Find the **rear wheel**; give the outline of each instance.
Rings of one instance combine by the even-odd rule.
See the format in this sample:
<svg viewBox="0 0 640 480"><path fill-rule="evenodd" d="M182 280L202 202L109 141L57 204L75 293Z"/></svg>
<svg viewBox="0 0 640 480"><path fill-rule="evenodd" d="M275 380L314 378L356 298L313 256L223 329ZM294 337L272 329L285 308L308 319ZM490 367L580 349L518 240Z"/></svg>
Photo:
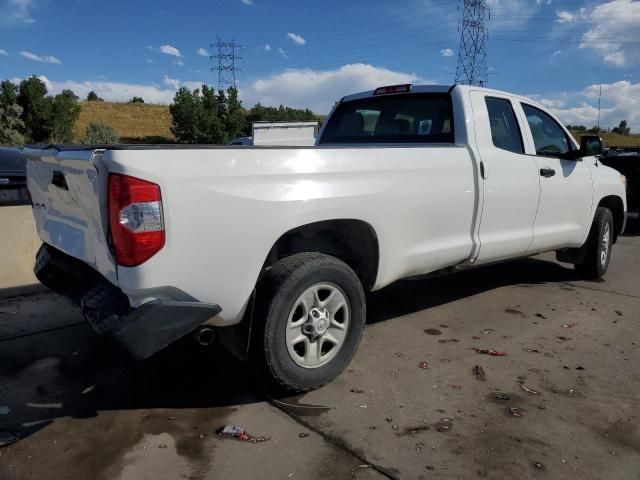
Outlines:
<svg viewBox="0 0 640 480"><path fill-rule="evenodd" d="M256 315L263 317L261 322L256 316L252 354L262 378L268 385L280 391L299 392L315 389L331 381L343 371L350 362L360 342L364 327L366 306L363 289L357 276L348 265L334 257L317 253L301 253L282 259L269 270L259 286Z"/></svg>
<svg viewBox="0 0 640 480"><path fill-rule="evenodd" d="M598 207L594 219L587 241L586 248L586 252L583 261L575 266L576 270L582 274L586 279L599 279L606 273L610 261L614 235L613 213L608 209L603 207Z"/></svg>

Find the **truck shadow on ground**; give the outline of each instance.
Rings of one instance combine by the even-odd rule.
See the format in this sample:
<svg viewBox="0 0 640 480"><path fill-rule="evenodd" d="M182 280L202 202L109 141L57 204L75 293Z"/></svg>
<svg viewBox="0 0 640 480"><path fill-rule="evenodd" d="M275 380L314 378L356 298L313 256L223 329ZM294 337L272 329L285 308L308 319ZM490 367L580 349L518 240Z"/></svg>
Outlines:
<svg viewBox="0 0 640 480"><path fill-rule="evenodd" d="M623 236L634 237L640 236L640 218L634 218L628 217L627 224Z"/></svg>
<svg viewBox="0 0 640 480"><path fill-rule="evenodd" d="M97 416L100 411L160 408L170 409L232 407L266 400L249 368L221 349L200 347L190 338L186 338L144 362L132 363L114 346L94 333L87 324L82 323L51 331L34 333L0 341L0 405L10 406L10 414L0 416L0 431L8 430L24 438L43 428L56 419L62 417L85 418ZM399 282L368 296L368 323L374 323L452 302L456 300L507 285L521 284L527 285L573 281L578 278L573 270L545 260L530 258L447 276Z"/></svg>

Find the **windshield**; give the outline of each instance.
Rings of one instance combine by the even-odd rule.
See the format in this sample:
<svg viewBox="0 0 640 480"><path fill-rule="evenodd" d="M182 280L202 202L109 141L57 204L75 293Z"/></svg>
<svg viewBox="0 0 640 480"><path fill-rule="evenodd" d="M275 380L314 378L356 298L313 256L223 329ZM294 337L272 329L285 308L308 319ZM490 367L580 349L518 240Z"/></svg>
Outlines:
<svg viewBox="0 0 640 480"><path fill-rule="evenodd" d="M454 143L451 97L447 94L423 93L425 94L404 94L365 98L341 103L330 118L319 144L397 143Z"/></svg>

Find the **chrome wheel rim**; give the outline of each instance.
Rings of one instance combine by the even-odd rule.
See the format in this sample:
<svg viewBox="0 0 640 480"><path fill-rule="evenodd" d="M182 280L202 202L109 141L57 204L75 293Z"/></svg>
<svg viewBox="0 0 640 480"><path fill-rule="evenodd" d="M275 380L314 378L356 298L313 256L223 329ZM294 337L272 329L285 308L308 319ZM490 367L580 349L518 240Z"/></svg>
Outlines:
<svg viewBox="0 0 640 480"><path fill-rule="evenodd" d="M296 364L304 368L318 368L330 362L337 354L342 347L346 339L350 322L350 306L345 293L336 285L329 283L318 283L305 290L294 303L288 317L286 332L286 342L289 355Z"/></svg>
<svg viewBox="0 0 640 480"><path fill-rule="evenodd" d="M600 258L602 266L605 266L607 261L610 245L611 238L611 233L609 223L605 227L601 241L601 258Z"/></svg>

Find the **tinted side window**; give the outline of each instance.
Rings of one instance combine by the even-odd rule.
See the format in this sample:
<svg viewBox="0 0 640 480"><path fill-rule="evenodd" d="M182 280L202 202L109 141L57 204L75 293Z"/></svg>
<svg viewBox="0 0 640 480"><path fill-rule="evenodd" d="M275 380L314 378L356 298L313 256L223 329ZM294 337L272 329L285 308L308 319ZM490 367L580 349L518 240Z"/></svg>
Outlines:
<svg viewBox="0 0 640 480"><path fill-rule="evenodd" d="M523 154L524 150L522 138L519 126L516 119L515 114L510 101L498 98L487 97L486 101L489 117L493 144L498 148L512 152Z"/></svg>
<svg viewBox="0 0 640 480"><path fill-rule="evenodd" d="M537 155L546 156L556 156L568 153L571 149L569 141L563 129L554 119L544 112L530 105L522 104L526 117L532 133Z"/></svg>
<svg viewBox="0 0 640 480"><path fill-rule="evenodd" d="M408 94L370 97L341 103L330 118L319 144L393 143L410 143L439 142L454 143L451 97L447 94Z"/></svg>

